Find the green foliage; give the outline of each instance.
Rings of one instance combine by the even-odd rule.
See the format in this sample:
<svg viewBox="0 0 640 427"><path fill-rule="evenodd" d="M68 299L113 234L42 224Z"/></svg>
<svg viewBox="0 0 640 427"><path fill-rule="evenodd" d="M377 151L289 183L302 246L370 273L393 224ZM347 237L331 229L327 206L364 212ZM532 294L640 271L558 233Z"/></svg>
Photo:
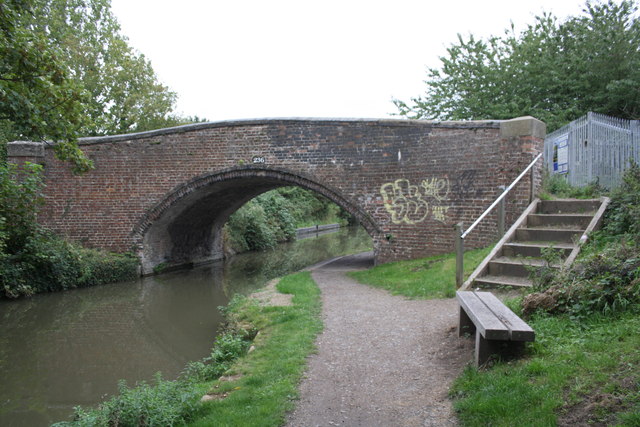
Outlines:
<svg viewBox="0 0 640 427"><path fill-rule="evenodd" d="M131 279L137 276L137 259L130 256L111 254L87 249L71 244L41 228L37 222L38 209L42 201L41 191L42 183L41 166L28 163L21 170L12 164L0 164L0 297L14 298L40 292L61 290Z"/></svg>
<svg viewBox="0 0 640 427"><path fill-rule="evenodd" d="M231 366L234 361L246 353L249 347L251 341L255 335L254 331L249 332L245 330L236 329L222 333L215 341L210 356L205 358L200 361L189 363L185 371L185 377L198 382L210 381L218 378L226 372Z"/></svg>
<svg viewBox="0 0 640 427"><path fill-rule="evenodd" d="M56 423L56 427L75 426L169 426L180 424L189 419L199 405L199 400L203 391L188 381L167 381L162 379L161 375L157 373L154 385L142 382L133 388L129 388L124 381L119 382L119 394L104 403L96 410L86 410L80 407L75 408L75 421Z"/></svg>
<svg viewBox="0 0 640 427"><path fill-rule="evenodd" d="M37 211L43 200L41 193L42 181L42 166L30 163L26 163L20 171L15 164L0 164L0 250L4 253L16 253L38 230L37 221Z"/></svg>
<svg viewBox="0 0 640 427"><path fill-rule="evenodd" d="M436 298L450 298L455 296L455 277L456 263L455 254L447 254L412 260L389 263L380 265L367 270L352 272L347 274L362 283L385 289L396 295L401 295L411 298L431 299ZM465 276L469 275L486 256L490 252L491 247L467 251L464 255Z"/></svg>
<svg viewBox="0 0 640 427"><path fill-rule="evenodd" d="M231 216L227 224L227 228L231 241L232 247L236 248L238 252L253 250L260 250L274 247L277 243L276 234L267 221L267 217L264 208L256 202L251 201L244 206Z"/></svg>
<svg viewBox="0 0 640 427"><path fill-rule="evenodd" d="M640 168L636 163L632 163L625 171L622 183L618 188L614 189L611 195L611 201L606 214L606 225L605 229L608 234L616 236L625 235L640 243Z"/></svg>
<svg viewBox="0 0 640 427"><path fill-rule="evenodd" d="M4 297L13 298L32 295L36 293L56 291L135 279L138 275L138 260L134 256L114 254L79 247L43 230L40 230L28 238L24 246L14 253L5 252L0 254L0 298Z"/></svg>
<svg viewBox="0 0 640 427"><path fill-rule="evenodd" d="M230 217L225 227L228 243L235 252L242 252L272 248L279 242L290 241L294 239L296 234L296 228L311 224L320 224L332 221L341 222L348 222L345 218L351 216L327 199L311 191L296 187L284 187L263 194L248 202Z"/></svg>
<svg viewBox="0 0 640 427"><path fill-rule="evenodd" d="M245 354L253 335L249 335L243 330L229 329L220 335L213 344L211 356L189 364L180 378L174 381L163 380L160 373L156 374L155 385L142 382L131 388L122 380L119 384L119 390L117 394L94 409L85 409L76 406L73 421L57 423L56 427L81 426L167 426L181 424L191 419L200 407L200 399L207 389L206 382L216 379L228 370L235 360Z"/></svg>
<svg viewBox="0 0 640 427"><path fill-rule="evenodd" d="M5 143L14 140L54 141L56 154L61 160L70 161L76 174L92 169L92 164L77 146L77 135L98 135L141 131L201 121L198 117L180 117L171 113L177 96L158 81L149 61L130 47L110 9L110 0L9 0L0 4L0 159L4 159Z"/></svg>
<svg viewBox="0 0 640 427"><path fill-rule="evenodd" d="M302 376L308 355L313 351L315 338L322 328L320 316L320 292L308 272L288 276L282 279L276 288L281 292L293 294L293 306L278 307L258 306L248 301L238 307L238 313L242 321L262 325L260 335L254 344L256 349L247 355L232 369L243 376L235 381L214 382L209 393L227 394L226 398L207 402L199 413L197 418L188 425L197 426L279 426L284 424L286 411L291 410L298 393L298 384Z"/></svg>
<svg viewBox="0 0 640 427"><path fill-rule="evenodd" d="M596 313L609 314L623 311L640 306L640 248L632 244L609 244L597 251L593 251L569 269L562 270L551 276L542 275L534 278L537 293L528 296L524 302L525 314L539 309L552 313L565 313L578 321Z"/></svg>
<svg viewBox="0 0 640 427"><path fill-rule="evenodd" d="M632 0L617 2L610 0L602 3L586 3L582 15L569 18L560 24L554 16L546 14L539 16L521 34L516 34L513 25L500 37L494 36L486 40L478 40L472 35L465 39L459 35L458 42L447 48L447 56L441 57L441 67L429 70L425 96L412 98L410 104L398 100L394 101L401 115L411 118L444 119L508 119L520 116L531 115L544 121L551 131L591 111L631 119L640 117L640 96L636 89L640 84L640 22L636 16L636 5Z"/></svg>
<svg viewBox="0 0 640 427"><path fill-rule="evenodd" d="M0 5L0 145L4 146L6 142L19 139L44 140L53 140L57 142L55 149L59 159L72 161L74 172L82 172L91 168L91 163L78 148L76 140L77 131L85 125L84 104L87 98L81 84L72 76L62 58L63 54L60 48L50 42L46 34L33 30L40 22L34 12L38 3L31 0L7 0Z"/></svg>
<svg viewBox="0 0 640 427"><path fill-rule="evenodd" d="M59 49L59 58L77 83L87 92L88 96L83 103L84 111L88 119L78 131L84 135L98 135L124 133L154 129L175 125L180 119L171 115L176 99L176 94L160 83L149 61L130 47L126 38L121 33L120 26L110 9L110 0L47 0L37 2L33 12L37 22L33 27L35 32L43 36Z"/></svg>
<svg viewBox="0 0 640 427"><path fill-rule="evenodd" d="M565 175L557 174L545 174L543 181L541 198L547 200L554 198L565 198L588 199L599 198L605 191L597 182L592 183L583 187L575 187L569 184Z"/></svg>

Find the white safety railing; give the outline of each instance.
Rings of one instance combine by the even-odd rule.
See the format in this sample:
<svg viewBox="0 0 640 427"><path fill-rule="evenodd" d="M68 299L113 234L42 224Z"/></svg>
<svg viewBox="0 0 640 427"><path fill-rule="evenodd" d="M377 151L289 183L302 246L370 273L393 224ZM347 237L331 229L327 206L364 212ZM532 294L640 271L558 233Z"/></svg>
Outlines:
<svg viewBox="0 0 640 427"><path fill-rule="evenodd" d="M498 233L501 238L505 232L505 198L509 192L513 189L528 172L530 172L529 204L533 201L535 189L534 186L534 165L543 157L543 153L539 153L523 171L500 195L472 224L469 228L463 231L463 223L461 222L455 225L456 235L455 241L456 259L456 287L458 288L464 283L464 275L463 277L464 265L463 259L464 251L464 239L494 208L498 207Z"/></svg>

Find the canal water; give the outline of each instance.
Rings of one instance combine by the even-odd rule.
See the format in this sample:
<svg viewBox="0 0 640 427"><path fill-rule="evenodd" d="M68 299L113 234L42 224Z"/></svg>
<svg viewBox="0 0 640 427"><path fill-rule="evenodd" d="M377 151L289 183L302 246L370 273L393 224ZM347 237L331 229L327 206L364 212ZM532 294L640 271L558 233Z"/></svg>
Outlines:
<svg viewBox="0 0 640 427"><path fill-rule="evenodd" d="M288 243L263 252L240 254L226 261L127 282L36 296L15 301L0 300L0 426L42 426L68 419L76 405L93 406L116 391L118 380L123 378L130 386L139 381L152 382L155 372L161 372L164 379L175 379L187 363L207 356L222 319L218 307L225 305L235 293L245 294L262 286L269 280L336 256L365 251L371 249L371 239L361 227L345 229Z"/></svg>

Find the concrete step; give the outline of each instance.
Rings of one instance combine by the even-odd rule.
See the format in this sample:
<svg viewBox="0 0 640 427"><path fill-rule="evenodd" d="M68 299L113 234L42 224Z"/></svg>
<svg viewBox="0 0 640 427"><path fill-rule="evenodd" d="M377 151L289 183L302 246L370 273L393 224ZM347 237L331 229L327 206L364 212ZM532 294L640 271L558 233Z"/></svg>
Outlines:
<svg viewBox="0 0 640 427"><path fill-rule="evenodd" d="M570 243L558 243L560 242L553 243L531 242L508 242L503 245L502 255L508 257L533 257L540 258L542 255L542 249L551 247L560 252L560 257L563 258L567 257L573 249L574 245Z"/></svg>
<svg viewBox="0 0 640 427"><path fill-rule="evenodd" d="M485 275L487 276L478 277L474 282L474 287L487 288L498 287L502 286L517 287L531 287L533 284L530 279L521 277L503 276Z"/></svg>
<svg viewBox="0 0 640 427"><path fill-rule="evenodd" d="M488 271L489 275L498 276L511 276L528 278L531 274L531 270L548 265L545 260L538 258L518 258L504 257L493 258L494 259L490 261ZM559 268L560 264L551 266L555 268Z"/></svg>
<svg viewBox="0 0 640 427"><path fill-rule="evenodd" d="M551 242L572 243L582 235L583 230L577 229L569 229L565 228L561 229L547 228L534 228L528 227L526 228L521 228L517 229L515 234L517 242L533 241L538 242Z"/></svg>
<svg viewBox="0 0 640 427"><path fill-rule="evenodd" d="M527 218L527 226L534 228L538 227L542 228L546 227L551 228L572 228L585 230L594 216L591 214L579 214L574 213L570 214L530 214Z"/></svg>
<svg viewBox="0 0 640 427"><path fill-rule="evenodd" d="M565 199L563 200L543 200L538 203L537 213L544 214L550 214L583 213L583 214L590 213L595 213L600 206L601 202L599 199Z"/></svg>

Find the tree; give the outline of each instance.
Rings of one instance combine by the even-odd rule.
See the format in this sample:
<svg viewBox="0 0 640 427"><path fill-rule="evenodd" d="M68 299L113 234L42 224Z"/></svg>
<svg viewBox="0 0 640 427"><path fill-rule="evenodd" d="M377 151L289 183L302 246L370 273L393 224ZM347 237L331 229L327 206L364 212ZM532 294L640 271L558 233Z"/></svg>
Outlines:
<svg viewBox="0 0 640 427"><path fill-rule="evenodd" d="M177 95L159 82L150 62L141 54L134 51L120 32L120 25L111 12L109 0L41 0L36 10L39 24L37 30L60 48L63 60L69 71L89 94L85 110L89 120L81 129L82 135L99 135L125 133L155 129L177 124L181 119L171 115Z"/></svg>
<svg viewBox="0 0 640 427"><path fill-rule="evenodd" d="M72 161L75 172L88 170L92 165L79 149L76 142L76 132L84 125L83 104L86 98L81 86L71 77L62 61L59 49L49 43L43 34L32 31L36 23L32 0L7 0L0 4L0 146L5 147L7 141L17 139L45 140L50 139L59 143L54 147L59 158Z"/></svg>
<svg viewBox="0 0 640 427"><path fill-rule="evenodd" d="M465 120L482 119L505 119L527 115L532 115L546 122L550 131L590 111L632 119L640 118L640 22L636 15L637 8L633 1L623 0L619 4L610 0L605 3L586 3L582 15L568 18L563 24L550 14L541 15L520 34L516 34L513 25L500 37L494 36L485 41L470 36L466 39L459 35L458 42L447 48L447 56L440 57L442 67L429 69L425 96L412 98L409 103L394 99L399 115L414 118Z"/></svg>

